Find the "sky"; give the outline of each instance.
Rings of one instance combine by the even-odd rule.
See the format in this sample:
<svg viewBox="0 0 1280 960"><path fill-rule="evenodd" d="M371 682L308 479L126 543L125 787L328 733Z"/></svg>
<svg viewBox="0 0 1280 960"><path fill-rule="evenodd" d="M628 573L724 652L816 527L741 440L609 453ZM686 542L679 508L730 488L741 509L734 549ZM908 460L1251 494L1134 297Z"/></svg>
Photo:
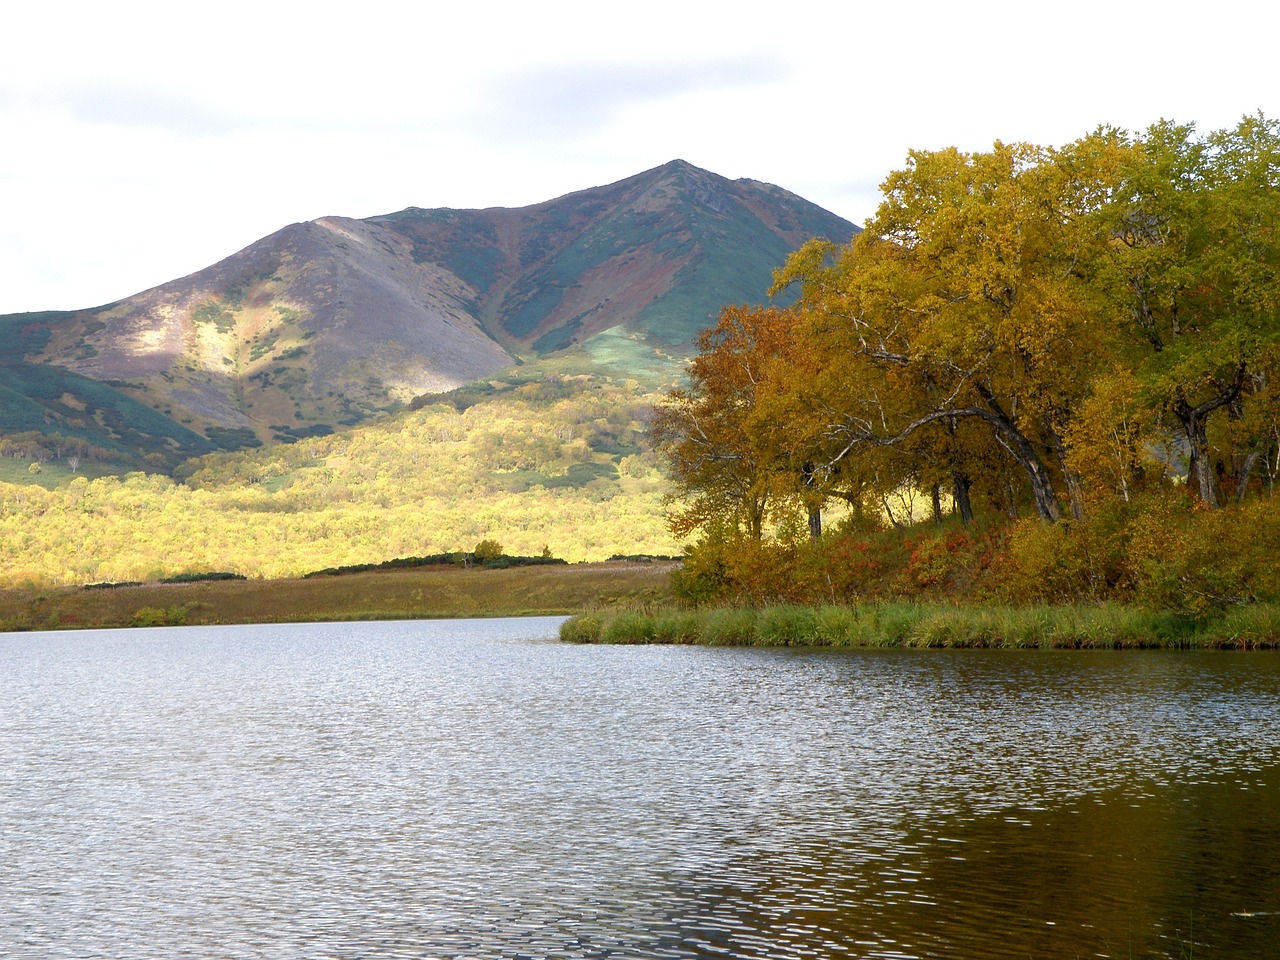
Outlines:
<svg viewBox="0 0 1280 960"><path fill-rule="evenodd" d="M822 0L767 4L656 0L621 6L554 0L473 4L368 0L355 4L223 0L218 4L68 0L7 10L0 42L0 312L90 308L200 270L290 223L332 215L366 217L406 208L524 206L618 180L678 158L725 176L773 182L859 224L877 209L880 182L915 149L987 149L995 140L1062 145L1104 124L1137 131L1160 119L1194 123L1202 133L1233 125L1245 114L1280 115L1275 49L1280 7L1236 0L1194 5L1180 0L1077 0L1067 3Z"/></svg>

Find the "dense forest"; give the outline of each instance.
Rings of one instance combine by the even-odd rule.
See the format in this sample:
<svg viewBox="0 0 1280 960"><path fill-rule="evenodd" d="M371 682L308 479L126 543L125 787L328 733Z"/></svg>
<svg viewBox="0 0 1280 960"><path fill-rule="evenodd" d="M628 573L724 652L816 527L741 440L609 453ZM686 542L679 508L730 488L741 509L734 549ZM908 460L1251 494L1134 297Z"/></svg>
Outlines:
<svg viewBox="0 0 1280 960"><path fill-rule="evenodd" d="M1196 613L1280 594L1274 551L1280 536L1273 498L1280 452L1280 126L1258 115L1202 137L1191 127L1162 121L1138 136L1106 127L1063 147L997 143L986 152L918 151L883 183L883 202L863 233L845 247L814 241L789 258L775 286L800 293L792 308L731 308L702 336L688 386L666 398L653 432L671 464L677 497L672 529L697 540L681 577L692 599L845 601L885 593L1035 600L1122 599ZM837 508L840 521L824 531L823 514Z"/></svg>
<svg viewBox="0 0 1280 960"><path fill-rule="evenodd" d="M569 560L599 560L614 555L680 551L662 522L665 485L655 454L642 446L654 399L632 380L560 375L535 380L523 375L436 397L409 412L360 429L242 452L212 454L185 462L173 476L141 473L93 478L70 474L67 461L31 461L50 485L0 483L0 587L162 579L186 573L229 571L253 577L290 577L326 568L472 549L479 541L496 538L511 555L538 555L548 550Z"/></svg>

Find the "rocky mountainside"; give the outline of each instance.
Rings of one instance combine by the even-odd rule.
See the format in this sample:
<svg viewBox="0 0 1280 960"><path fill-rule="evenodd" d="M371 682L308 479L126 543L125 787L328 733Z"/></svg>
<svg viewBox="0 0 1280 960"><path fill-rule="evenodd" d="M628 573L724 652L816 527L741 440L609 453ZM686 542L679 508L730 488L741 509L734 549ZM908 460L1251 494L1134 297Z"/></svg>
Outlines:
<svg viewBox="0 0 1280 960"><path fill-rule="evenodd" d="M43 382L43 395L23 394L44 408L44 429L77 435L105 425L102 398L81 398L74 385L94 381L123 395L118 411L144 404L173 422L173 431L153 430L160 452L177 455L203 440L225 447L306 435L361 422L427 393L445 391L530 359L578 348L605 331L677 357L686 354L697 331L714 322L721 305L762 302L772 274L789 252L816 234L844 243L856 229L852 224L778 187L750 180L731 181L678 160L619 182L524 208L406 210L363 220L333 217L288 226L208 268L110 305L86 311L0 316L0 370L18 371L5 383Z"/></svg>

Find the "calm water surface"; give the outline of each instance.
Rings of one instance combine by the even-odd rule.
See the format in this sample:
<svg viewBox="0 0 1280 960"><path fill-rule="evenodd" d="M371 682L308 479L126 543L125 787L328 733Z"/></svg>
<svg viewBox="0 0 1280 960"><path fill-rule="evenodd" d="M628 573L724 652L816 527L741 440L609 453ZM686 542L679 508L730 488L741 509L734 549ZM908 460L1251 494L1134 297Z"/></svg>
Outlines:
<svg viewBox="0 0 1280 960"><path fill-rule="evenodd" d="M1280 658L1274 655L872 650L847 652L643 647L574 647L551 642L559 620L533 619L0 635L0 956L8 958L826 958L1280 957Z"/></svg>

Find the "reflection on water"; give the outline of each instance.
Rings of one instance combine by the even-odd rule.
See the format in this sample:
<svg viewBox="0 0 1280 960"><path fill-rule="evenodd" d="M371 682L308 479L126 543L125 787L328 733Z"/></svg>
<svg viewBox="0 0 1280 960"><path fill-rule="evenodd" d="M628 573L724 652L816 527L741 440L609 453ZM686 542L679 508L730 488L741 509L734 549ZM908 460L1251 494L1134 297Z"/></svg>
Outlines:
<svg viewBox="0 0 1280 960"><path fill-rule="evenodd" d="M706 957L1280 957L1280 657L1269 655L958 651L822 651L577 647L551 643L557 620L221 628L0 637L0 956L33 958Z"/></svg>

